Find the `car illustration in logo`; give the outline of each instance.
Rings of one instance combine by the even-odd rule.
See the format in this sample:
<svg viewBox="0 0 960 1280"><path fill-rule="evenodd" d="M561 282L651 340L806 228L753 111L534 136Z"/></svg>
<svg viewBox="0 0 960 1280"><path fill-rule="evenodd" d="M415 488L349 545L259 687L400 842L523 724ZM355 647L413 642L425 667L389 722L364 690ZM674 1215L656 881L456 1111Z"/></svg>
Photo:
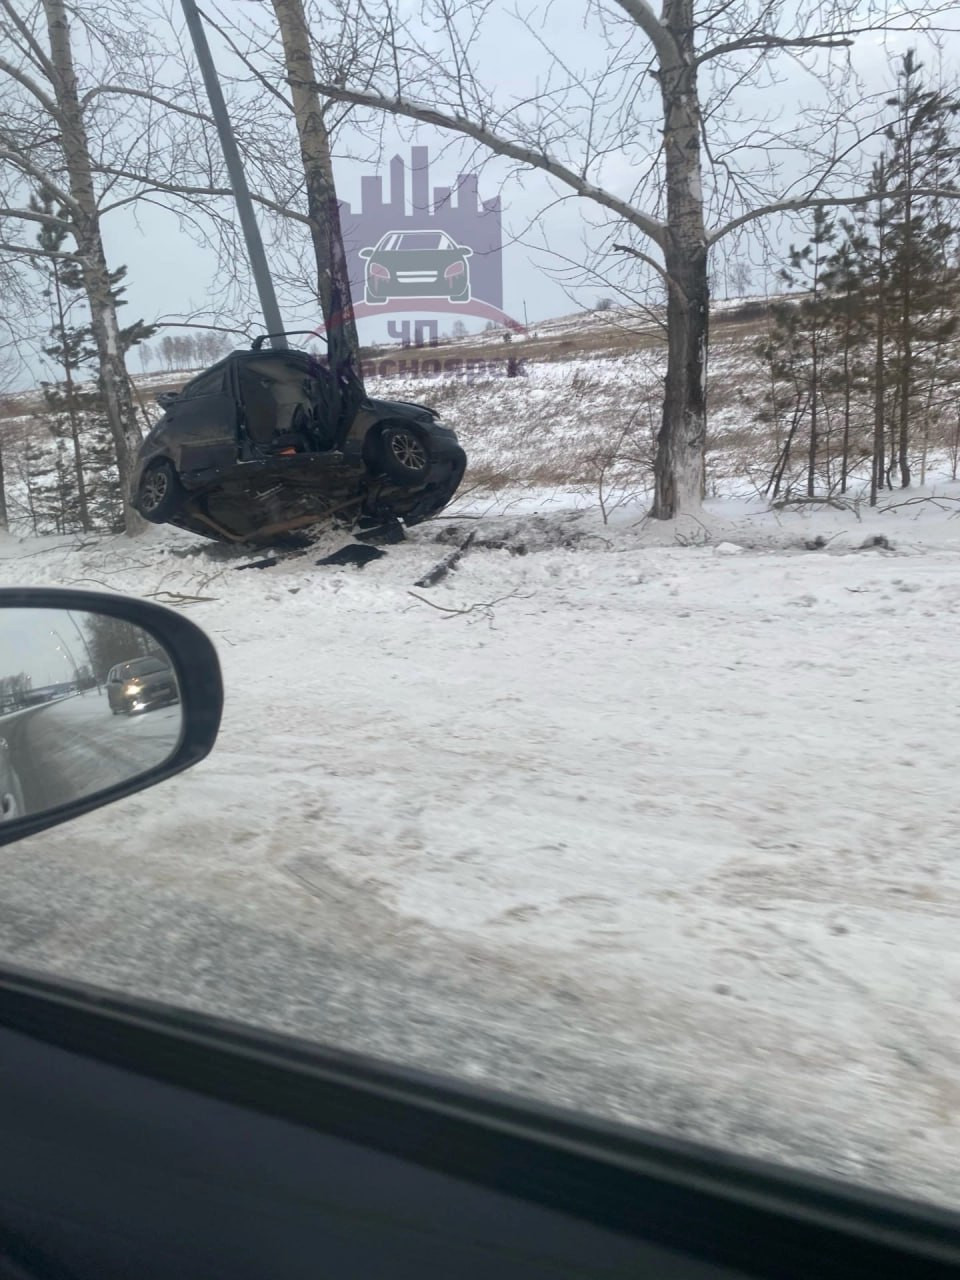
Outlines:
<svg viewBox="0 0 960 1280"><path fill-rule="evenodd" d="M419 297L441 297L457 304L470 301L470 277L468 259L472 254L472 249L458 244L445 232L437 230L412 230L387 232L375 246L361 249L358 256L366 260L365 283L365 301L369 304L382 305L394 298Z"/></svg>

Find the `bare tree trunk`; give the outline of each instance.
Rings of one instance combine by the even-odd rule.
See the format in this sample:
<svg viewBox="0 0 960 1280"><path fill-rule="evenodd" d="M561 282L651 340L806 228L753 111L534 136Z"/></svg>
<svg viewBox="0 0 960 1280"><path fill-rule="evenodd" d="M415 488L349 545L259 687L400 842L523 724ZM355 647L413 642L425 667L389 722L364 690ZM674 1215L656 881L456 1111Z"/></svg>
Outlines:
<svg viewBox="0 0 960 1280"><path fill-rule="evenodd" d="M35 487L32 480L32 469L30 459L25 453L22 460L22 476L26 493L26 508L31 523L32 533L36 537L38 533L38 524L35 499Z"/></svg>
<svg viewBox="0 0 960 1280"><path fill-rule="evenodd" d="M909 462L909 412L911 397L909 393L912 388L913 374L912 368L913 362L912 341L908 332L904 338L902 361L904 368L901 381L899 413L898 458L901 487L906 489L911 483L911 472Z"/></svg>
<svg viewBox="0 0 960 1280"><path fill-rule="evenodd" d="M874 390L873 452L871 476L870 505L875 506L884 481L885 454L884 387L885 378L884 361L886 338L886 309L888 298L886 286L886 226L884 202L882 196L878 204L877 229L876 298L876 326L873 374ZM878 185L881 193L885 190L886 180L883 158L878 165Z"/></svg>
<svg viewBox="0 0 960 1280"><path fill-rule="evenodd" d="M884 417L884 354L885 332L883 308L885 301L881 296L878 307L874 365L874 416L873 453L871 479L870 505L875 506L878 499L878 492L883 485L884 477L885 442Z"/></svg>
<svg viewBox="0 0 960 1280"><path fill-rule="evenodd" d="M705 360L708 336L709 289L701 178L701 123L694 52L693 0L664 0L663 21L673 47L660 50L659 80L664 112L664 156L668 214L663 253L668 281L667 317L668 353L662 422L657 441L652 516L666 520L700 508L702 502L706 424Z"/></svg>
<svg viewBox="0 0 960 1280"><path fill-rule="evenodd" d="M818 378L819 374L818 362L819 358L817 329L815 319L811 355L812 359L811 372L810 425L807 466L806 494L810 497L815 496L816 482L816 465L819 440L818 406L819 394Z"/></svg>
<svg viewBox="0 0 960 1280"><path fill-rule="evenodd" d="M784 476L787 471L790 460L792 445L806 406L806 401L802 402L798 399L795 405L791 425L775 467L774 472L767 487L769 491L772 484L772 499L779 498Z"/></svg>
<svg viewBox="0 0 960 1280"><path fill-rule="evenodd" d="M4 442L0 439L0 528L5 530L9 528L5 484L4 461Z"/></svg>
<svg viewBox="0 0 960 1280"><path fill-rule="evenodd" d="M902 272L903 283L901 313L901 357L899 375L899 426L897 444L897 455L902 489L910 486L911 478L908 454L909 438L909 413L912 397L914 377L913 362L912 326L914 322L911 273L913 261L913 244L912 157L908 145L908 151L905 178L906 191L903 218L906 242L902 250L905 260L905 268Z"/></svg>
<svg viewBox="0 0 960 1280"><path fill-rule="evenodd" d="M899 382L894 389L890 417L890 430L886 464L885 478L886 488L893 490L893 470L897 461L898 451L898 432L900 399L899 398ZM898 341L897 348L898 358L901 350Z"/></svg>
<svg viewBox="0 0 960 1280"><path fill-rule="evenodd" d="M51 79L58 111L62 147L69 178L70 193L76 205L73 229L82 266L83 280L91 315L91 325L98 354L100 383L115 449L122 496L125 528L130 535L145 527L131 502L130 484L136 452L142 439L123 355L114 299L101 236L87 135L79 99L64 0L43 0L51 51Z"/></svg>
<svg viewBox="0 0 960 1280"><path fill-rule="evenodd" d="M356 377L361 378L358 335L353 313L349 277L332 166L332 158L322 102L317 86L310 48L310 42L302 0L272 0L283 45L287 79L290 86L306 184L307 210L317 266L317 292L331 347L342 360L351 362Z"/></svg>
<svg viewBox="0 0 960 1280"><path fill-rule="evenodd" d="M843 342L843 425L841 455L841 472L840 493L845 495L848 481L851 421L850 349L851 345L851 324L849 310L851 303L849 289L847 295Z"/></svg>

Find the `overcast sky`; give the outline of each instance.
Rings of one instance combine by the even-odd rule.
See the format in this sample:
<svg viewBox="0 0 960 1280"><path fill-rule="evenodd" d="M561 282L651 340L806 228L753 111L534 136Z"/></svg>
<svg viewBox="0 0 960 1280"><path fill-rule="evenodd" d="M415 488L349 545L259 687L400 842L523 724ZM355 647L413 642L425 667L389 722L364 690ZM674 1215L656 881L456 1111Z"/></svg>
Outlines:
<svg viewBox="0 0 960 1280"><path fill-rule="evenodd" d="M75 667L88 664L82 640L71 619L75 620L82 633L84 615L79 613L70 614L60 609L7 608L0 611L0 676L24 673L30 676L34 687L73 679Z"/></svg>

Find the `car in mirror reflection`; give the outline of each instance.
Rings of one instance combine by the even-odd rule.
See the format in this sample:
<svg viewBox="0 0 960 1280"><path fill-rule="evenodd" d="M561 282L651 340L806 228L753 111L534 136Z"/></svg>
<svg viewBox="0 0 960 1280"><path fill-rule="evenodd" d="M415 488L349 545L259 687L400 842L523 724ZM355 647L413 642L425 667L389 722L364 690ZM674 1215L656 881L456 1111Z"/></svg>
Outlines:
<svg viewBox="0 0 960 1280"><path fill-rule="evenodd" d="M107 679L108 705L113 715L124 713L129 715L135 712L146 711L178 702L179 696L175 675L167 661L159 656L151 656L121 662L110 669Z"/></svg>
<svg viewBox="0 0 960 1280"><path fill-rule="evenodd" d="M81 802L160 768L178 752L184 720L179 677L166 647L157 636L110 612L0 608L0 824L8 825Z"/></svg>

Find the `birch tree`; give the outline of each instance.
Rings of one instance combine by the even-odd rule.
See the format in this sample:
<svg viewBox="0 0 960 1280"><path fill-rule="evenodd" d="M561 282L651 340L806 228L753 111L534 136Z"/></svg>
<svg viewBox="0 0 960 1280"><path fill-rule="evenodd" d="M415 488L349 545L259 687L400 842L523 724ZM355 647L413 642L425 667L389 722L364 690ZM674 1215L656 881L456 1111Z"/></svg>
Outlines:
<svg viewBox="0 0 960 1280"><path fill-rule="evenodd" d="M116 308L103 241L91 150L79 91L65 0L42 0L42 20L34 24L18 11L11 0L0 0L4 35L9 38L13 57L0 56L0 74L20 91L20 99L0 124L0 163L3 167L5 195L0 253L30 257L60 258L79 267L87 300L101 386L113 440L123 495L126 531L135 533L142 524L130 501L129 478L141 435L123 354ZM23 243L16 228L8 235L7 228L14 222L38 223L72 238L74 249L39 249ZM56 212L30 208L25 195L30 183L41 186L59 206Z"/></svg>
<svg viewBox="0 0 960 1280"><path fill-rule="evenodd" d="M562 17L583 21L584 36L604 52L586 73L550 48L547 33L559 7L529 8L516 17L539 51L539 63L530 71L530 91L509 101L486 85L478 69L482 39L491 21L510 22L509 12L452 0L425 0L415 21L390 0L358 7L341 0L340 18L365 28L367 57L346 76L329 76L317 87L331 99L403 117L466 138L524 170L534 170L611 218L616 248L659 279L666 301L667 361L654 475L653 516L668 519L701 506L707 405L705 382L709 308L708 259L712 248L761 220L814 207L860 206L875 197L858 178L859 147L876 131L876 102L866 101L849 57L858 38L932 26L947 4L919 3L906 12L896 3L845 0L664 0L658 16L647 0L595 0ZM783 118L783 75L788 64L818 89L819 107ZM627 194L602 176L614 158L638 176ZM317 30L330 21L329 12L316 11Z"/></svg>
<svg viewBox="0 0 960 1280"><path fill-rule="evenodd" d="M325 103L318 91L314 71L309 33L301 0L271 0L282 41L287 82L290 89L304 175L307 211L317 270L317 292L332 351L342 352L341 358L351 362L356 375L360 377L359 342L353 313L348 267L343 243L339 207L334 179L330 140L325 118Z"/></svg>

